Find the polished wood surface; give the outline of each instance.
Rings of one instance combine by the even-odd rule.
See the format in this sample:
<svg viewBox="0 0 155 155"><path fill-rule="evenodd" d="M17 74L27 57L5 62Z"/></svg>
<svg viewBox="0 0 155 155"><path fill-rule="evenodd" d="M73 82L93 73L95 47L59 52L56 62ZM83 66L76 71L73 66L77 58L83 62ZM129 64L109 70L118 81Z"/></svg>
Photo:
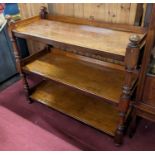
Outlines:
<svg viewBox="0 0 155 155"><path fill-rule="evenodd" d="M142 113L146 112L146 113L154 115L155 118L155 107L152 106L147 104L148 103L140 103L140 105L134 107L138 108L137 109L142 111ZM155 121L155 120L154 119L154 121Z"/></svg>
<svg viewBox="0 0 155 155"><path fill-rule="evenodd" d="M33 61L25 66L24 69L43 76L48 78L68 85L79 89L96 95L113 102L118 104L122 90L124 80L124 76L125 72L121 70L118 70L110 68L84 61L85 60L79 60L75 58L67 56L64 52L58 49L54 49L53 51Z"/></svg>
<svg viewBox="0 0 155 155"><path fill-rule="evenodd" d="M20 9L21 18L23 19L38 15L41 6L46 6L49 12L49 14L56 15L62 15L79 18L86 19L94 21L99 21L113 23L125 23L129 26L134 25L136 12L138 11L137 8L139 4L133 4L131 3L125 4L119 3L121 4L59 4L35 3L18 3L18 5ZM44 44L40 42L27 39L28 49L29 47L29 53L33 53L41 50L44 46ZM146 5L144 4L145 5L144 10L146 7ZM142 29L142 27L139 27L140 28ZM126 29L129 30L129 29L130 28Z"/></svg>
<svg viewBox="0 0 155 155"><path fill-rule="evenodd" d="M90 19L80 18L67 16L61 15L54 15L49 14L48 19L51 20L58 21L62 22L75 24L86 25L98 27L110 29L120 31L135 33L140 33L142 34L146 32L147 31L147 27L143 27L131 25L125 24L116 23L106 22L98 20Z"/></svg>
<svg viewBox="0 0 155 155"><path fill-rule="evenodd" d="M74 24L60 22L40 19L31 23L23 25L23 26L16 27L15 32L18 33L31 36L48 39L59 42L78 46L87 48L101 51L118 55L125 56L126 47L129 41L129 38L133 33L117 31L115 30L109 30L109 29L90 26ZM144 36L141 34L138 35L142 38Z"/></svg>
<svg viewBox="0 0 155 155"><path fill-rule="evenodd" d="M32 92L31 98L47 105L48 106L53 108L72 117L96 128L113 136L114 136L115 131L117 126L118 117L118 113L116 109L112 106L101 101L97 100L92 97L82 94L62 85L57 85L56 83L48 82L50 81L45 81L38 86L33 93Z"/></svg>

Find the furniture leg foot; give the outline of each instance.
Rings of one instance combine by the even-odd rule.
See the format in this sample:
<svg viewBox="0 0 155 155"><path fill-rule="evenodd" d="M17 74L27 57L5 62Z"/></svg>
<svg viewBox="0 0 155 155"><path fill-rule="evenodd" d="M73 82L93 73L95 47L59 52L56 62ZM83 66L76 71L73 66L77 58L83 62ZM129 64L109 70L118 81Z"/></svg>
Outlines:
<svg viewBox="0 0 155 155"><path fill-rule="evenodd" d="M123 142L123 131L124 127L119 127L116 131L115 135L114 140L116 146L120 146Z"/></svg>
<svg viewBox="0 0 155 155"><path fill-rule="evenodd" d="M131 139L136 131L137 123L137 116L134 116L131 121L131 123L128 130L128 135Z"/></svg>
<svg viewBox="0 0 155 155"><path fill-rule="evenodd" d="M27 98L28 104L32 104L32 102L33 102L31 98Z"/></svg>

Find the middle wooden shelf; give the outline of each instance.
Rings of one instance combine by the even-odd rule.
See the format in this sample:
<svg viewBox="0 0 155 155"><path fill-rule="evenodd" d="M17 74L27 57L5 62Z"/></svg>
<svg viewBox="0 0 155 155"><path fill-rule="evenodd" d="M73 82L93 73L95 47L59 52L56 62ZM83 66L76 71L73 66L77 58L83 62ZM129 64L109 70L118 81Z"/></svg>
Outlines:
<svg viewBox="0 0 155 155"><path fill-rule="evenodd" d="M75 88L94 95L104 99L115 104L118 104L119 102L122 91L123 84L125 76L125 72L123 70L119 69L115 69L109 68L104 66L80 59L74 55L74 57L67 53L59 49L53 49L49 52L44 52L46 53L42 56L31 61L24 66L23 65L23 70L35 73L44 77Z"/></svg>

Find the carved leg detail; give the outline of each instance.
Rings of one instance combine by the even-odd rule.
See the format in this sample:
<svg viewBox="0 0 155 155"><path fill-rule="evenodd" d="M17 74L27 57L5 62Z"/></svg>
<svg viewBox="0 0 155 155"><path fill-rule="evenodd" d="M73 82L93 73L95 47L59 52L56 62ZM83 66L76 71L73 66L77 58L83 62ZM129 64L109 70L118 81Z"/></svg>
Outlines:
<svg viewBox="0 0 155 155"><path fill-rule="evenodd" d="M123 138L125 126L124 127L125 117L126 113L125 112L121 112L119 113L120 119L119 120L119 124L116 131L114 141L116 146L118 146L122 144L123 142Z"/></svg>
<svg viewBox="0 0 155 155"><path fill-rule="evenodd" d="M126 116L130 101L130 94L131 90L129 86L128 87L127 85L123 87L122 95L121 96L119 106L119 121L117 129L115 135L115 144L118 146L122 144L123 142L123 138L125 126ZM127 76L126 81L130 81L130 79L132 78L128 77Z"/></svg>
<svg viewBox="0 0 155 155"><path fill-rule="evenodd" d="M129 37L130 42L126 48L125 61L125 68L126 72L125 75L125 79L123 88L122 93L120 100L118 110L119 108L120 115L117 129L115 135L115 141L116 145L120 145L121 144L123 140L123 136L125 127L126 117L130 102L131 92L133 86L132 83L133 71L137 69L138 60L139 52L140 52L139 45L139 41L140 37L137 35L133 35Z"/></svg>
<svg viewBox="0 0 155 155"><path fill-rule="evenodd" d="M116 146L120 146L123 142L123 136L124 126L123 125L119 125L116 131L114 141Z"/></svg>
<svg viewBox="0 0 155 155"><path fill-rule="evenodd" d="M15 27L15 21L12 20L11 16L7 15L9 16L6 16L6 18L8 22L8 31L9 37L12 43L14 54L16 62L16 68L17 70L20 74L21 78L23 82L24 88L26 95L26 97L30 104L31 102L31 100L29 96L30 95L30 91L28 83L26 79L26 75L23 73L22 68L21 61L21 57L20 53L21 54L18 47L17 42L17 37L15 37L13 33L12 32L12 31Z"/></svg>
<svg viewBox="0 0 155 155"><path fill-rule="evenodd" d="M25 94L26 94L26 98L29 103L32 103L32 101L30 97L30 91L28 83L26 77L25 73L21 72L20 75L23 82Z"/></svg>

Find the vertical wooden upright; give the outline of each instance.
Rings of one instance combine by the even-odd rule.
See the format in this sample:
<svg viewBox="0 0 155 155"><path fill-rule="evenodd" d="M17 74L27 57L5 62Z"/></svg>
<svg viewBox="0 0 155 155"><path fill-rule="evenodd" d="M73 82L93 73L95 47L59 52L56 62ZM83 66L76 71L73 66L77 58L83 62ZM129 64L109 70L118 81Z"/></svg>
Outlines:
<svg viewBox="0 0 155 155"><path fill-rule="evenodd" d="M143 59L139 79L139 83L137 91L137 96L136 101L137 103L141 100L142 96L143 89L144 87L144 83L146 76L145 76L147 72L147 70L150 60L151 55L151 51L153 47L155 38L155 4L153 4L152 9L151 16L149 24L148 32L147 34L146 43Z"/></svg>
<svg viewBox="0 0 155 155"><path fill-rule="evenodd" d="M144 56L143 56L141 68L139 76L138 86L136 95L136 99L134 107L132 114L132 121L130 125L129 131L129 135L130 137L133 136L134 133L137 125L137 121L138 111L139 106L141 106L143 102L143 94L145 90L144 89L145 84L147 76L148 68L150 61L151 56L151 52L155 44L155 4L152 5L151 16L149 21L149 25L147 34L146 43L144 51ZM141 111L139 115L143 117L144 113L147 113L147 118L149 118L150 117L149 112L146 112L144 107L147 105L143 104L143 108L139 111ZM149 106L151 110L151 108L153 107ZM148 14L147 16L149 17ZM147 21L148 23L148 18ZM152 116L152 113L151 114Z"/></svg>
<svg viewBox="0 0 155 155"><path fill-rule="evenodd" d="M125 67L126 71L125 76L125 80L119 105L119 113L120 117L118 127L116 131L115 139L115 143L118 145L122 143L122 140L124 129L125 120L127 112L130 102L132 87L132 79L134 70L138 69L137 68L137 66L139 55L140 50L139 47L139 41L140 39L138 35L133 35L129 38L130 42L126 50L125 61Z"/></svg>
<svg viewBox="0 0 155 155"><path fill-rule="evenodd" d="M10 18L12 17L8 15L4 18L6 18L8 22L8 32L10 39L12 43L14 54L16 62L16 66L17 70L20 74L20 76L23 82L25 92L27 100L30 102L28 103L31 103L31 99L29 98L30 92L29 86L26 78L26 74L22 71L21 62L21 56L17 43L17 38L13 35L12 30L13 29L15 25L15 21Z"/></svg>
<svg viewBox="0 0 155 155"><path fill-rule="evenodd" d="M48 14L47 9L45 6L42 6L40 9L40 18L43 19L47 19Z"/></svg>

